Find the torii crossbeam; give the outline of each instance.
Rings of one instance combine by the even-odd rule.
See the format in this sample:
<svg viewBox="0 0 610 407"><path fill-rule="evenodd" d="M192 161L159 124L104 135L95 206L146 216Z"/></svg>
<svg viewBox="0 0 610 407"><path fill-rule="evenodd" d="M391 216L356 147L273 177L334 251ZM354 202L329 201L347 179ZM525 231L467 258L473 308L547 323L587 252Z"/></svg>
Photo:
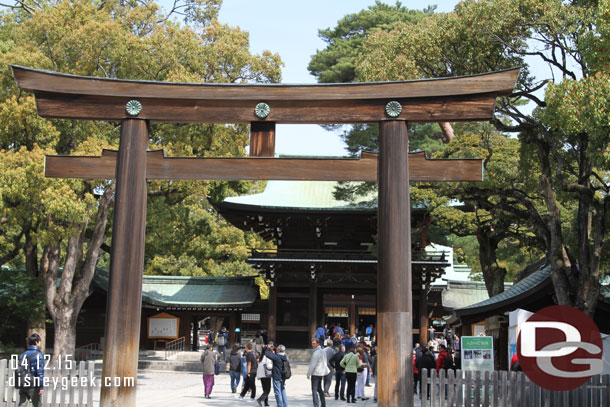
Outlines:
<svg viewBox="0 0 610 407"><path fill-rule="evenodd" d="M481 161L427 160L420 154L409 159L407 121L430 122L487 120L492 119L496 97L512 93L519 69L465 77L381 83L303 85L186 84L82 77L13 66L14 75L20 88L35 93L38 111L41 117L122 121L119 154L105 152L100 158L66 157L47 157L47 175L59 177L116 178L117 182L102 377L137 377L146 204L146 178L185 179L242 179L377 180L379 184L377 313L379 370L378 405L384 407L411 406L413 402L412 365L410 351L412 347L412 315L409 180L459 181L481 180ZM359 160L287 160L267 158L229 159L165 158L162 153L148 152L148 121L187 122L251 123L251 155L272 156L276 123L380 123L380 157L365 155ZM101 406L135 406L135 387L102 387Z"/></svg>

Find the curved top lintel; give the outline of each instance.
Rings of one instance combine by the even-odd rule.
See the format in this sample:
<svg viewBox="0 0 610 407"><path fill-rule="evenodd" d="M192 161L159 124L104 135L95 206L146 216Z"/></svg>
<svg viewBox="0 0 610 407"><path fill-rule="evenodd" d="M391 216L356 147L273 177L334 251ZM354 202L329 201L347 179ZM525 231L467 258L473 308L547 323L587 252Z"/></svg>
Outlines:
<svg viewBox="0 0 610 407"><path fill-rule="evenodd" d="M291 85L287 84L234 84L200 83L178 83L115 79L72 75L12 65L14 76L20 88L35 93L39 92L76 95L145 98L216 100L242 100L246 101L259 100L279 101L286 100L355 100L463 96L481 94L507 95L512 93L520 69L516 68L495 72L468 76L391 82L320 84Z"/></svg>

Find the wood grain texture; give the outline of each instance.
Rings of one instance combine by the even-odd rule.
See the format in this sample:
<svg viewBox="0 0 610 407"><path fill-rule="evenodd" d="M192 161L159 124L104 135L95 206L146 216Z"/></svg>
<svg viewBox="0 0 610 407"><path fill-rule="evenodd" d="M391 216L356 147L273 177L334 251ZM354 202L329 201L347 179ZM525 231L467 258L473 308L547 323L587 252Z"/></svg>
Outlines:
<svg viewBox="0 0 610 407"><path fill-rule="evenodd" d="M275 122L251 122L249 153L250 157L274 157L275 153Z"/></svg>
<svg viewBox="0 0 610 407"><path fill-rule="evenodd" d="M412 336L409 331L412 315L407 312L377 312L377 319L377 367L377 384L378 388L377 403L378 407L413 407L413 381L412 358Z"/></svg>
<svg viewBox="0 0 610 407"><path fill-rule="evenodd" d="M406 122L396 120L380 122L380 147L378 175L379 182L378 197L378 258L377 281L377 320L379 366L378 405L384 407L411 406L413 402L412 329L412 284L411 261L411 218L410 214L408 134Z"/></svg>
<svg viewBox="0 0 610 407"><path fill-rule="evenodd" d="M394 82L295 85L273 84L183 84L164 82L134 81L76 76L12 66L17 84L23 89L35 93L39 115L50 118L116 120L132 118L126 114L125 105L131 99L138 99L144 108L137 118L170 122L198 122L247 123L260 120L254 115L255 104L263 101L269 104L271 111L265 121L281 123L351 123L374 122L386 119L385 106L388 101L395 100L400 102L403 108L400 119L425 122L444 121L484 120L492 118L495 97L511 94L520 70L515 69L473 76Z"/></svg>
<svg viewBox="0 0 610 407"><path fill-rule="evenodd" d="M12 65L13 73L19 87L27 91L132 98L160 98L202 100L242 100L257 101L316 100L346 100L391 98L389 99L469 95L481 93L494 93L498 95L507 95L512 93L520 68L515 68L502 71L468 76L388 82L359 83L311 84L298 85L284 84L223 84L201 83L178 83L128 80L78 76Z"/></svg>
<svg viewBox="0 0 610 407"><path fill-rule="evenodd" d="M377 181L378 158L376 154L364 153L360 159L289 158L185 158L165 157L163 151L152 151L147 153L147 179L166 179L235 180L308 180L333 181ZM410 181L419 182L448 181L479 181L483 180L482 159L427 159L424 152L409 154L409 163ZM45 175L52 178L112 179L115 175L116 159L116 152L105 150L101 157L63 156L46 156Z"/></svg>
<svg viewBox="0 0 610 407"><path fill-rule="evenodd" d="M369 123L387 119L385 112L385 104L391 100L398 100L404 109L398 118L415 122L461 121L488 120L492 118L496 94L492 93L470 95L411 98L392 98L388 96L381 99L307 100L267 100L271 111L265 121L299 124L316 123ZM155 121L179 123L199 122L214 123L248 123L259 120L253 113L257 101L241 100L212 100L153 98L138 98L142 105L142 111L137 118ZM38 113L41 117L52 118L93 120L118 120L130 118L125 109L126 104L133 97L119 97L50 93L35 91Z"/></svg>
<svg viewBox="0 0 610 407"><path fill-rule="evenodd" d="M117 169L117 180L112 240L111 260L105 324L105 338L102 373L103 377L117 378L137 377L141 313L142 276L143 272L146 217L146 152L148 144L148 123L142 120L128 120L122 123ZM101 386L100 407L135 407L136 387Z"/></svg>

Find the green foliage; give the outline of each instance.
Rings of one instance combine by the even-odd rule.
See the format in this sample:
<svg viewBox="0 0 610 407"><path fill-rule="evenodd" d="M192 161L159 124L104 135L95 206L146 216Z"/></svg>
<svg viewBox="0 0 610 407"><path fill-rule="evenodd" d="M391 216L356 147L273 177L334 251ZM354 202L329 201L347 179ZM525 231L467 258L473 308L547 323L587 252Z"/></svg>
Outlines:
<svg viewBox="0 0 610 407"><path fill-rule="evenodd" d="M56 0L18 1L0 13L0 173L0 264L24 265L30 275L53 276L61 265L76 264L75 273L64 273L57 278L74 280L56 290L54 278L47 278L47 307L54 318L78 313L86 292L78 287L87 287L92 275L83 268L91 263L88 254L96 252L93 238L102 233L106 244L110 243L112 211L106 215L111 195L102 195L115 187L113 182L101 180L53 180L44 178L44 154L99 155L102 148L118 148L119 128L116 123L97 121L48 120L37 117L34 97L16 88L10 64L80 75L157 81L235 83L252 82L279 82L281 73L280 55L265 51L258 55L250 53L248 33L217 21L221 0L178 0L167 13L154 1ZM248 191L253 183L240 182L150 181L148 185L149 196L145 270L150 273L229 275L252 273L245 261L250 238L220 219L208 202ZM169 156L243 156L248 137L247 126L152 124L150 149L165 148ZM69 241L83 242L75 250L67 251ZM102 254L103 264L108 264L108 254ZM59 349L55 352L70 353L69 349ZM99 210L104 215L96 219Z"/></svg>
<svg viewBox="0 0 610 407"><path fill-rule="evenodd" d="M34 277L27 276L24 270L15 270L2 267L0 270L0 338L2 338L4 333L22 326L36 319L37 316L44 315L44 295L43 286L40 280Z"/></svg>
<svg viewBox="0 0 610 407"><path fill-rule="evenodd" d="M416 24L397 23L392 31L374 31L364 42L356 64L356 78L367 81L409 79L474 74L518 66L523 66L517 85L517 91L510 97L500 99L497 104L498 115L492 122L499 131L518 133L518 140L505 140L495 135L491 138L475 131L486 145L481 145L486 164L486 180L475 195L473 187L463 186L462 201L476 203L478 243L484 242L499 255L518 263L530 255L503 253L503 246L514 247L511 239L517 238L520 243L547 253L553 267L556 294L559 302L593 312L599 275L608 264L610 193L608 151L609 102L608 51L610 43L610 1L510 0L463 0L452 13L428 15ZM454 226L469 225L448 209L445 218ZM538 72L534 78L529 63L548 67L547 76ZM460 155L469 155L462 138ZM524 109L524 101L529 101L536 109ZM463 138L468 132L456 127L456 132ZM582 276L578 282L573 277L577 272ZM541 89L546 90L544 99L540 98Z"/></svg>
<svg viewBox="0 0 610 407"><path fill-rule="evenodd" d="M367 9L354 14L347 15L338 22L336 27L319 30L319 37L328 44L326 48L313 55L308 68L311 74L317 77L319 82L327 83L334 82L352 82L355 78L355 64L357 55L361 52L361 48L365 38L375 31L380 30L388 31L401 22L409 24L413 24L426 15L433 12L434 8L429 8L423 11L411 10L403 6L398 2L393 6L385 4L378 0L375 4Z"/></svg>

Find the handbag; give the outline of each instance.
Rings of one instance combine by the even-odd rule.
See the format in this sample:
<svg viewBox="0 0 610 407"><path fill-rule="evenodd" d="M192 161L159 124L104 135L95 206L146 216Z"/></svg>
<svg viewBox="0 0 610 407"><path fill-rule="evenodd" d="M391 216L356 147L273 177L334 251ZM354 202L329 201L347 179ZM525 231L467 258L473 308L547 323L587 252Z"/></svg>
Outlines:
<svg viewBox="0 0 610 407"><path fill-rule="evenodd" d="M215 362L215 366L214 371L215 375L219 375L220 373L220 364L218 360Z"/></svg>
<svg viewBox="0 0 610 407"><path fill-rule="evenodd" d="M265 377L268 378L272 377L272 374L273 362L269 359L265 357L264 357L263 361L264 363L263 367L264 369Z"/></svg>

